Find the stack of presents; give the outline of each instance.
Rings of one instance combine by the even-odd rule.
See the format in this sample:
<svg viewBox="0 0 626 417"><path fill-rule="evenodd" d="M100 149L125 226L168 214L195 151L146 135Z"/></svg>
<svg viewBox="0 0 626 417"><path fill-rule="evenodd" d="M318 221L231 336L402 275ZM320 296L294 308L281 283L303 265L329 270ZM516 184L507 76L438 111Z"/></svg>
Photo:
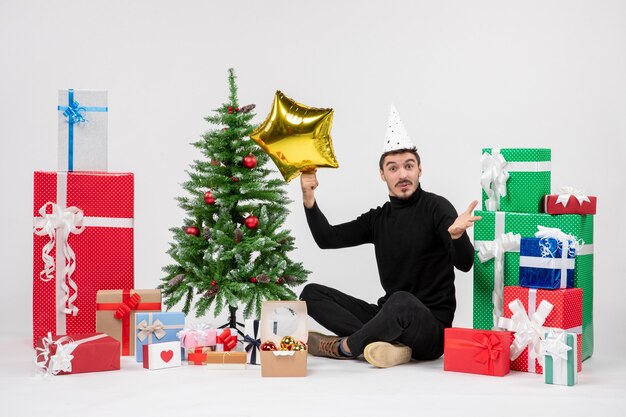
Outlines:
<svg viewBox="0 0 626 417"><path fill-rule="evenodd" d="M262 376L306 376L306 344L298 342L306 339L306 308L303 302L265 302L261 320L247 320L245 337L240 338L236 329L226 328L216 329L204 324L186 325L183 312L162 312L161 291L156 289L134 289L134 179L132 173L112 173L107 171L107 91L60 90L58 110L59 127L58 172L34 172L33 346L36 350L36 363L48 376L120 369L120 356L132 356L147 369L177 368L183 363L219 369L242 369L248 363L259 364L263 358Z"/></svg>
<svg viewBox="0 0 626 417"><path fill-rule="evenodd" d="M444 370L503 376L511 370L543 374L545 384L575 385L584 360L593 354L593 216L596 211L596 198L569 187L561 189L560 194L551 194L551 149L501 149L483 148L481 184L483 191L483 208L474 214L483 217L474 226L475 250L473 300L473 329L450 328L445 331Z"/></svg>

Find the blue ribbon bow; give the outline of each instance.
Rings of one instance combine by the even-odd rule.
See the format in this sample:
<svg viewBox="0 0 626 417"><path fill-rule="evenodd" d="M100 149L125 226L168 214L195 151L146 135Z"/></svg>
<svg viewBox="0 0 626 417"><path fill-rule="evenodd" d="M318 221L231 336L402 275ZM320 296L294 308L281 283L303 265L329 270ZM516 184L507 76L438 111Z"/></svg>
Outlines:
<svg viewBox="0 0 626 417"><path fill-rule="evenodd" d="M67 122L70 124L86 122L84 115L86 111L86 107L80 107L78 102L73 100L73 91L70 95L68 106L64 109L63 115L67 118Z"/></svg>

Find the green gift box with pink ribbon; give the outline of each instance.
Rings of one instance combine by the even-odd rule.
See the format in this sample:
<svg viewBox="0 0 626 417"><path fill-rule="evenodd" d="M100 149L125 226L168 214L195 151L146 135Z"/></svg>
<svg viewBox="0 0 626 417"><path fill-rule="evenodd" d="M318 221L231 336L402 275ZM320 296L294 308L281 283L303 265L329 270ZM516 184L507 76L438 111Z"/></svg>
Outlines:
<svg viewBox="0 0 626 417"><path fill-rule="evenodd" d="M473 327L479 329L489 329L498 328L497 321L504 311L503 290L504 286L519 286L519 273L520 265L519 242L522 237L534 237L540 226L560 229L563 233L575 236L580 241L576 256L574 274L574 287L583 289L582 348L582 360L588 359L593 353L593 215L552 215L540 213L523 213L476 211L475 215L482 216L482 220L475 223L474 230L475 248L473 294Z"/></svg>
<svg viewBox="0 0 626 417"><path fill-rule="evenodd" d="M550 194L551 186L551 150L540 148L484 148L482 151L481 164L482 209L486 211L497 211L531 213L538 213L542 211L542 203L545 195Z"/></svg>

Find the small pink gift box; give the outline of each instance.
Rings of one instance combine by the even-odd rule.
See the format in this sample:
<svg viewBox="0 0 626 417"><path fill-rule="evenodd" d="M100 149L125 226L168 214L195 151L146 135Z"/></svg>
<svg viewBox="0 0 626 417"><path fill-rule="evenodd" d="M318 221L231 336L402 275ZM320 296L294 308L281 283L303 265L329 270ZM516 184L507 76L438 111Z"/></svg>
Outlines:
<svg viewBox="0 0 626 417"><path fill-rule="evenodd" d="M178 331L177 335L182 345L186 349L191 349L197 347L215 346L217 342L217 330L211 328L205 324L196 324L196 325L185 327L182 331Z"/></svg>

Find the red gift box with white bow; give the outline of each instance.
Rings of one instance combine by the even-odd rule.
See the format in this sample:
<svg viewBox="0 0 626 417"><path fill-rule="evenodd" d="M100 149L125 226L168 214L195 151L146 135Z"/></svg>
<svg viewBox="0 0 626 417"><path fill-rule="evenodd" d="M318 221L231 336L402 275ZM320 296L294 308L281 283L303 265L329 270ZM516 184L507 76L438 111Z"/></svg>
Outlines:
<svg viewBox="0 0 626 417"><path fill-rule="evenodd" d="M130 289L134 287L134 239L133 235L134 199L134 179L132 173L76 172L34 172L33 304L33 344L49 332L56 334L75 334L94 333L96 329L96 292L101 289Z"/></svg>
<svg viewBox="0 0 626 417"><path fill-rule="evenodd" d="M505 286L504 291L504 317L499 320L498 326L507 330L514 332L511 341L511 370L543 374L541 341L545 339L545 334L551 329L557 329L576 334L578 347L577 372L582 370L582 309L583 291L579 288L575 288L552 290L535 289L516 286Z"/></svg>
<svg viewBox="0 0 626 417"><path fill-rule="evenodd" d="M53 335L49 332L46 336L38 338L36 346L36 364L47 375L58 375L115 370L120 370L119 341L103 333L87 334Z"/></svg>
<svg viewBox="0 0 626 417"><path fill-rule="evenodd" d="M558 194L551 195L547 195L544 197L543 206L545 213L556 215L557 214L566 214L595 215L597 199L595 196L588 196L581 191L570 187L563 187Z"/></svg>

